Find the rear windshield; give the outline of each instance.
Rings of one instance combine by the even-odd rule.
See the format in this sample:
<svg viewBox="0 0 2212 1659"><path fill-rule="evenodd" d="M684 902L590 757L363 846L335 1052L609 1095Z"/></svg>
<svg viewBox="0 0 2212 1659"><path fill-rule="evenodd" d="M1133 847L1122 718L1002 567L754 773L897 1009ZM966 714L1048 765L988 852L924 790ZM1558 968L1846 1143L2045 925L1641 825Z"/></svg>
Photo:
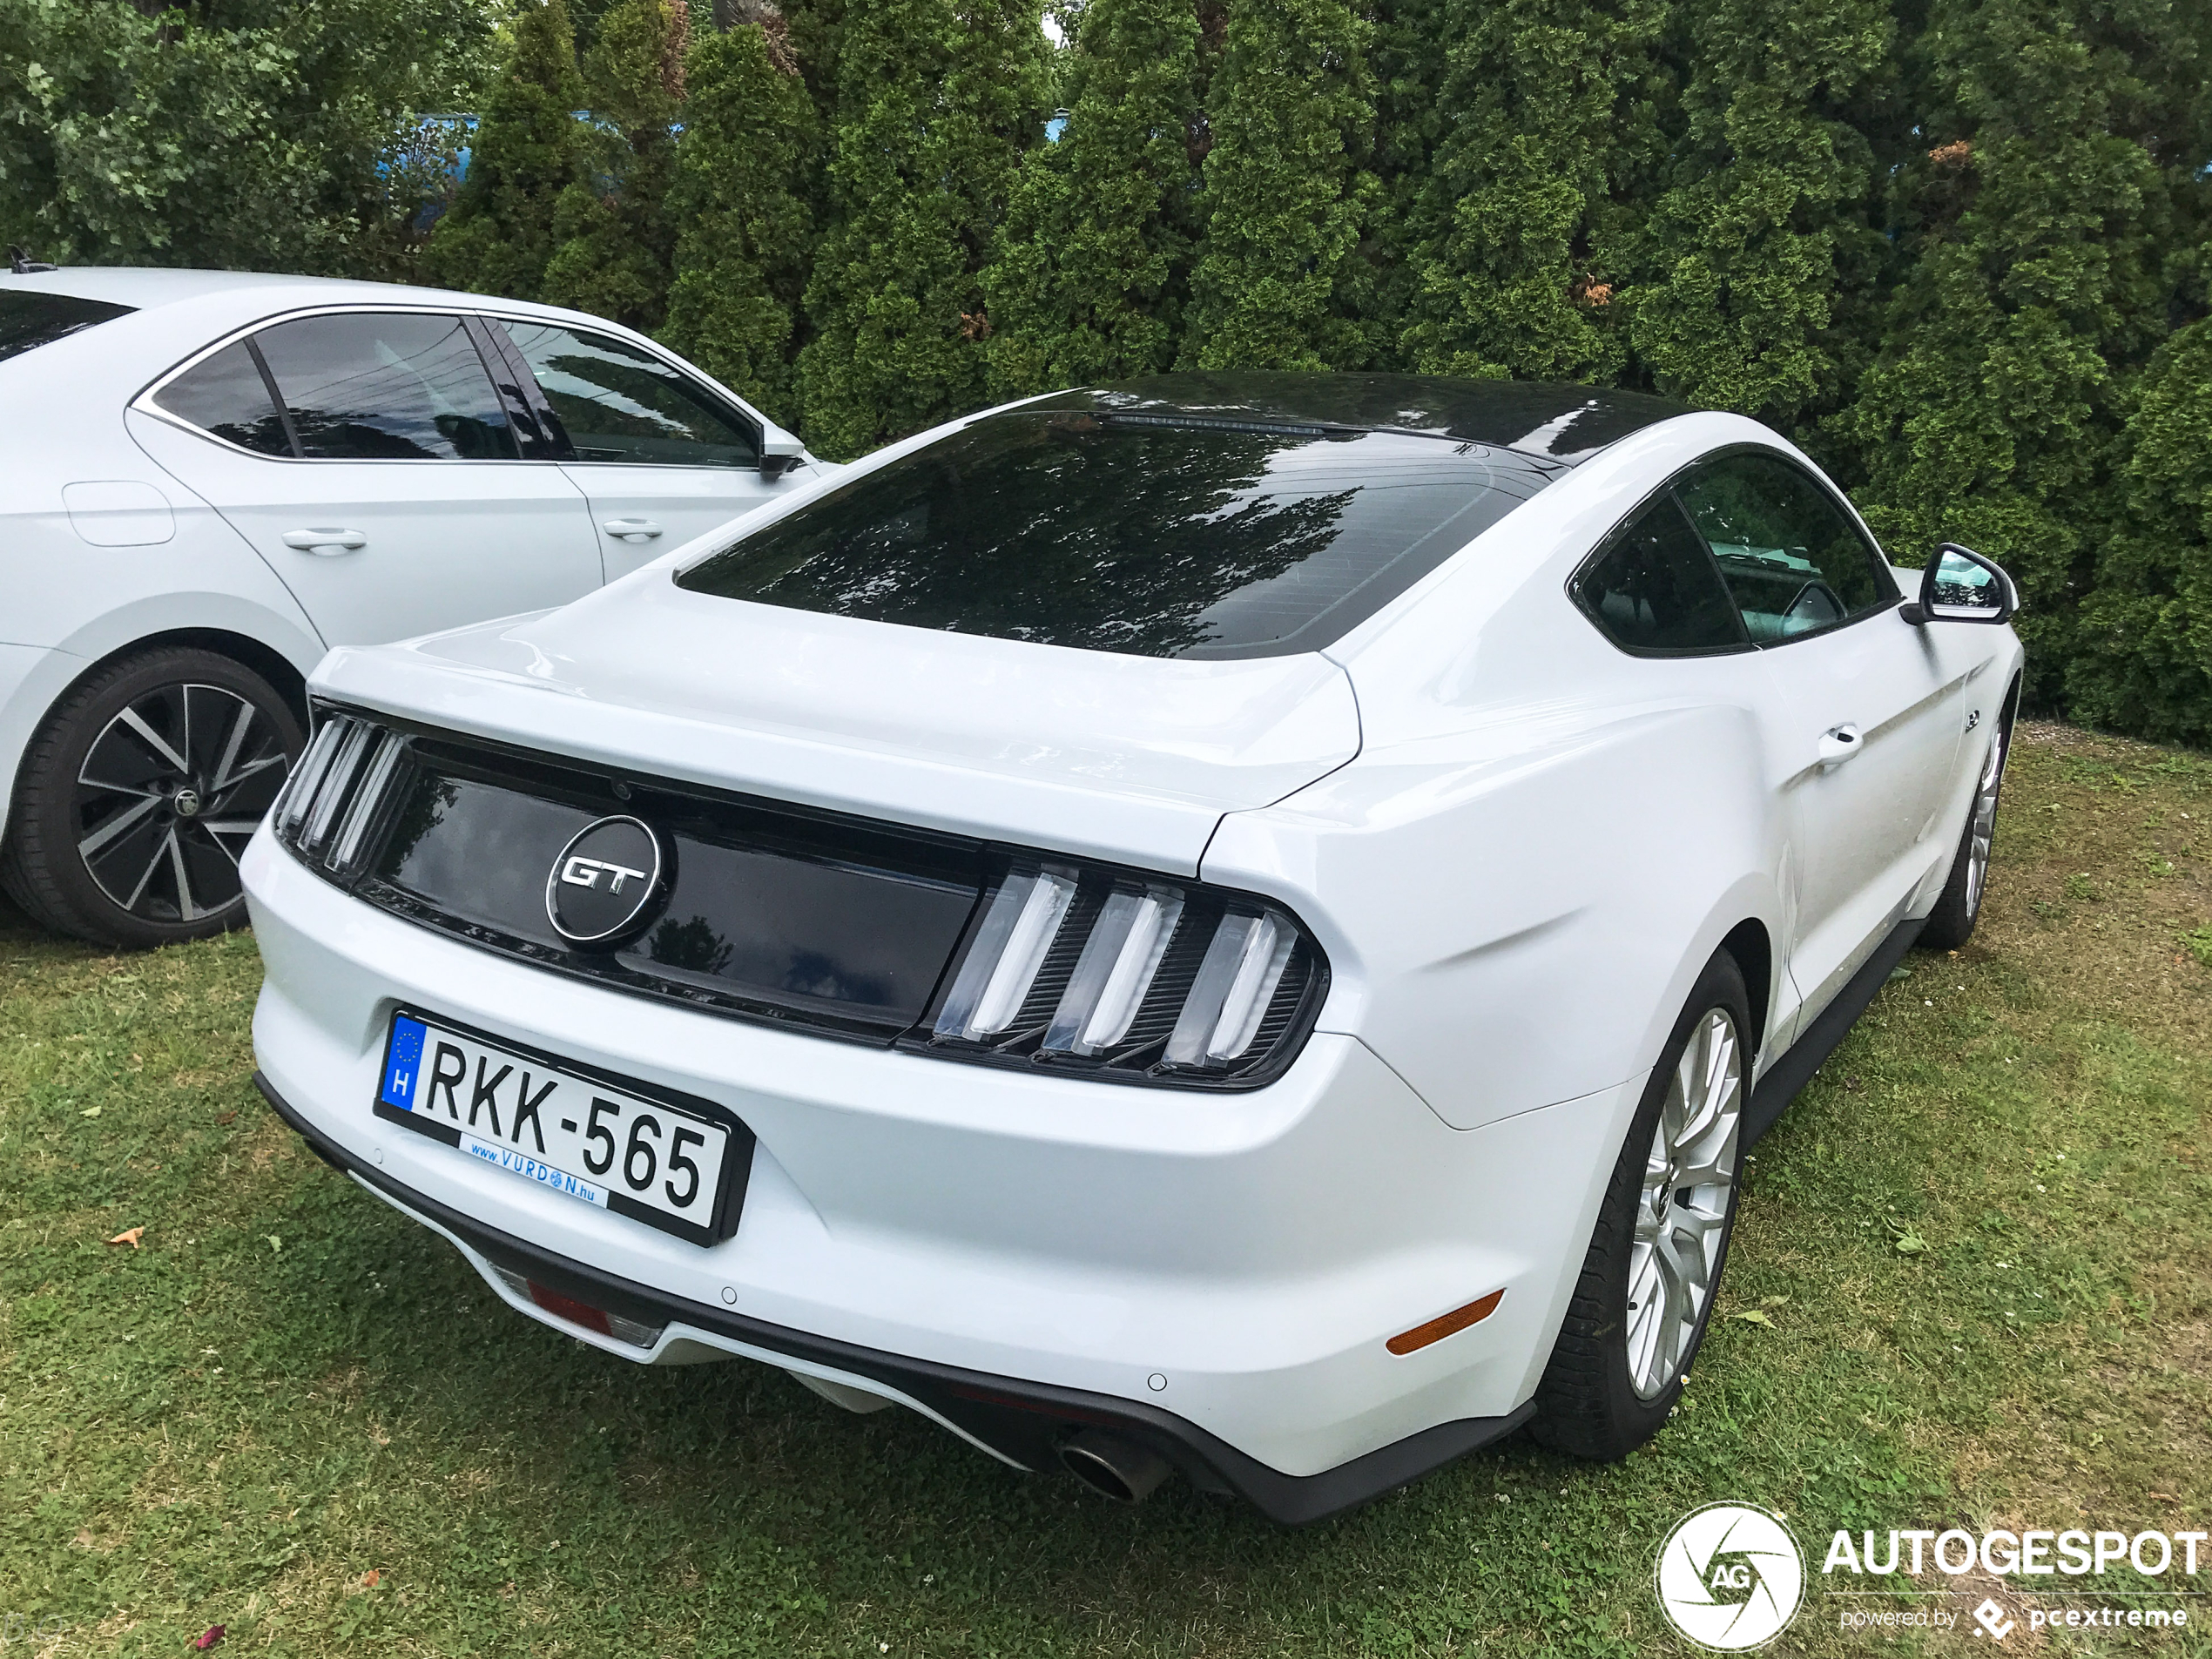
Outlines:
<svg viewBox="0 0 2212 1659"><path fill-rule="evenodd" d="M50 293L0 289L0 361L13 357L95 325L129 314L134 307Z"/></svg>
<svg viewBox="0 0 2212 1659"><path fill-rule="evenodd" d="M831 491L679 575L679 586L721 597L926 628L1143 656L1219 658L1276 655L1320 648L1377 610L1542 486L1544 472L1509 454L1470 443L1412 435L1152 414L1016 411L984 420Z"/></svg>

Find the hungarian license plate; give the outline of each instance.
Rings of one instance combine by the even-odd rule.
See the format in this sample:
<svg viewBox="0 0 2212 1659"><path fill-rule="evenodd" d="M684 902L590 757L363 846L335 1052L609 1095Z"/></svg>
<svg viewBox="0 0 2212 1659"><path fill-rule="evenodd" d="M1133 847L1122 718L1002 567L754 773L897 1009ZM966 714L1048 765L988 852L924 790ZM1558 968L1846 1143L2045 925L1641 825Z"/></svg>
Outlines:
<svg viewBox="0 0 2212 1659"><path fill-rule="evenodd" d="M705 1101L646 1088L481 1035L443 1021L403 1009L392 1016L374 1112L516 1177L705 1245L734 1232L750 1168L753 1136L739 1121Z"/></svg>

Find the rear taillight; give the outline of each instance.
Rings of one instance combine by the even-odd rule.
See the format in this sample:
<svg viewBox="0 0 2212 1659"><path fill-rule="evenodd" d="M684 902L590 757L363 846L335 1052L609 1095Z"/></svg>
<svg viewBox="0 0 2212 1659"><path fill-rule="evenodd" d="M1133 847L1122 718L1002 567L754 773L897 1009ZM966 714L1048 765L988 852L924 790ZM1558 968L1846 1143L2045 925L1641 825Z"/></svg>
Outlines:
<svg viewBox="0 0 2212 1659"><path fill-rule="evenodd" d="M327 714L274 811L274 828L279 839L305 860L334 873L349 873L361 856L368 831L386 796L388 786L407 745L401 734L352 714Z"/></svg>
<svg viewBox="0 0 2212 1659"><path fill-rule="evenodd" d="M1053 860L1010 860L987 894L931 1023L928 1046L940 1054L1030 1062L1116 1079L1199 1087L1249 1086L1267 1080L1285 1066L1309 1030L1327 978L1325 962L1311 935L1284 909L1262 897L1134 873Z"/></svg>
<svg viewBox="0 0 2212 1659"><path fill-rule="evenodd" d="M954 911L925 951L907 960L916 978L938 973L935 996L913 1026L874 1027L864 1037L941 1058L995 1065L1035 1066L1108 1082L1204 1089L1256 1088L1282 1073L1306 1040L1328 988L1328 964L1311 933L1282 905L1262 895L1047 854L1011 853L971 842L931 875L957 894L983 870L981 891L948 967L941 952L961 913ZM801 1023L785 1004L768 1013L711 999L700 974L660 979L668 965L642 943L618 953L580 951L542 940L542 912L499 913L489 927L456 921L442 897L423 900L367 873L401 822L413 822L421 787L455 763L443 738L397 732L381 717L320 707L314 737L272 814L277 839L317 873L413 917L551 968L658 995L664 985L689 1006L737 1017L766 1017L787 1029ZM695 848L746 847L761 809L752 802L713 833L697 821L703 797L624 782L631 807L662 825L680 815L676 845ZM536 775L470 786L510 797L546 786ZM804 928L774 942L799 956L822 950L820 934ZM565 805L592 792L589 776L569 772L558 799ZM572 803L561 836L547 841L546 859L575 828ZM749 900L698 890L718 907ZM458 866L492 853L459 851ZM872 824L870 835L907 832Z"/></svg>

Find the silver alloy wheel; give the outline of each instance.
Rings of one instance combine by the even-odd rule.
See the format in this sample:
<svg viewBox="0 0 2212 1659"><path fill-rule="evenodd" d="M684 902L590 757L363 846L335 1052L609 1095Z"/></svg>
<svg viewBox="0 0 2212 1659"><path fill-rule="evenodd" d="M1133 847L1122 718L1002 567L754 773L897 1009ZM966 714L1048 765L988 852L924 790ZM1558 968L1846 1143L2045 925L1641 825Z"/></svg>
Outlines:
<svg viewBox="0 0 2212 1659"><path fill-rule="evenodd" d="M1978 915L1991 855L2008 733L2001 723L1992 740L1973 804L1967 853L1966 915L1970 920Z"/></svg>
<svg viewBox="0 0 2212 1659"><path fill-rule="evenodd" d="M145 921L183 924L217 917L243 901L237 861L288 773L288 759L278 729L249 700L227 688L196 683L164 685L140 696L111 718L85 754L72 801L78 853L96 886L118 907Z"/></svg>
<svg viewBox="0 0 2212 1659"><path fill-rule="evenodd" d="M1674 1070L1647 1159L1636 1210L1629 1272L1627 1347L1630 1381L1639 1399L1655 1399L1678 1377L1711 1293L1735 1182L1743 1093L1742 1049L1734 1017L1726 1008L1715 1007L1700 1021Z"/></svg>

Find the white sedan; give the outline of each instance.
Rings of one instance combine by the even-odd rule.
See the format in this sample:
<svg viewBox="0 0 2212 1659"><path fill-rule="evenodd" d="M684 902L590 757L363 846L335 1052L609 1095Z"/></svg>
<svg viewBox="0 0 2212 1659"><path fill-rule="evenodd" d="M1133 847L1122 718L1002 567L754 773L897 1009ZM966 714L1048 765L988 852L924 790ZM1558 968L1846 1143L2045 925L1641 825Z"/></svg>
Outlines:
<svg viewBox="0 0 2212 1659"><path fill-rule="evenodd" d="M1858 516L1801 453L1752 421L1587 389L1407 378L1188 375L1049 396L934 429L552 615L330 657L315 676L316 741L244 867L266 978L254 1026L260 1082L273 1107L329 1162L450 1241L514 1309L641 1363L750 1357L853 1409L905 1405L1017 1467L1065 1467L1126 1499L1171 1471L1291 1521L1337 1511L1521 1426L1573 1453L1618 1458L1661 1427L1711 1315L1745 1153L1913 942L1959 946L1974 924L2021 662L2006 575L1965 549L1938 550L1910 602Z"/></svg>
<svg viewBox="0 0 2212 1659"><path fill-rule="evenodd" d="M799 486L815 469L795 438L651 341L582 314L440 291L293 278L151 270L43 269L0 273L0 403L10 412L0 455L0 883L33 917L91 940L138 946L197 936L245 920L236 862L303 744L305 677L328 647L368 644L562 604Z"/></svg>

